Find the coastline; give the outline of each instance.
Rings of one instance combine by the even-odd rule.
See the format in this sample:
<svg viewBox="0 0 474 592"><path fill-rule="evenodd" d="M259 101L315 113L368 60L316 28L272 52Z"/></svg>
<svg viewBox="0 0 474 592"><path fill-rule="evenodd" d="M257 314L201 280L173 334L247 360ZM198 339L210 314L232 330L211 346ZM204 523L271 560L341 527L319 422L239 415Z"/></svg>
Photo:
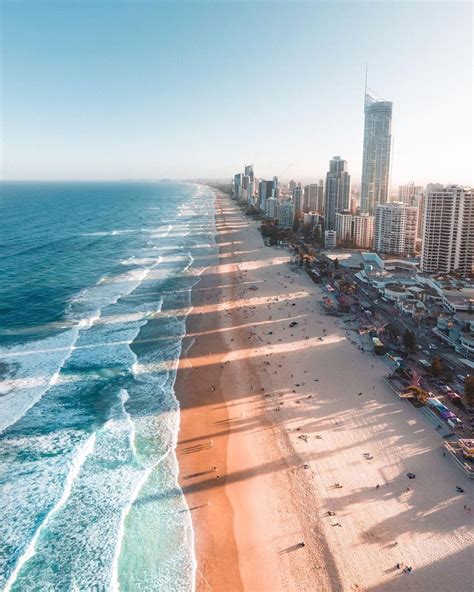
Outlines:
<svg viewBox="0 0 474 592"><path fill-rule="evenodd" d="M447 459L440 458L441 439L415 411L394 398L383 379L387 372L385 362L354 347L340 322L320 311L321 290L300 270L290 270L288 251L264 246L255 223L247 219L229 197L216 193L216 240L220 251L215 261L203 261L204 272L192 292L193 309L187 319L187 330L177 374L176 393L181 405L177 453L180 470L179 480L192 517L197 565L196 590L291 590L401 592L408 586L395 564L401 561L414 566L409 588L414 591L462 590L469 586L469 545L472 541L463 507L467 500L453 493L453 483L468 484ZM412 470L419 475L407 491L406 472Z"/></svg>

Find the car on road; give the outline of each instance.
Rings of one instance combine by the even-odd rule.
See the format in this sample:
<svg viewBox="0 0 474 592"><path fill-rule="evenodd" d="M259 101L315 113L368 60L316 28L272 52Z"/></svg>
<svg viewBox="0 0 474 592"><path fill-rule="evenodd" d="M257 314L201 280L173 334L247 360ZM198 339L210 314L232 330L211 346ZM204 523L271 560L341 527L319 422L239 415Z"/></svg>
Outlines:
<svg viewBox="0 0 474 592"><path fill-rule="evenodd" d="M466 376L459 374L458 373L457 378L462 382L464 382L466 378Z"/></svg>

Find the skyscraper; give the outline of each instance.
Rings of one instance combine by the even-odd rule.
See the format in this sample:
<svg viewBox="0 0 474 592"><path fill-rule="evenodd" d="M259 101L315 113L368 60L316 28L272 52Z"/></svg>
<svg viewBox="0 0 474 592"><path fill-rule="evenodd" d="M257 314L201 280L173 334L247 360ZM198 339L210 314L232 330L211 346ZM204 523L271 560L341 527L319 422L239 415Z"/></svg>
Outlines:
<svg viewBox="0 0 474 592"><path fill-rule="evenodd" d="M317 206L316 211L318 211L318 213L323 214L324 212L324 180L320 178L318 185L318 189Z"/></svg>
<svg viewBox="0 0 474 592"><path fill-rule="evenodd" d="M405 205L404 203L393 202L395 203L380 204L375 207L374 236L374 248L377 252L397 255L406 254L412 255L415 251L415 247L417 226L417 217L418 211L417 207Z"/></svg>
<svg viewBox="0 0 474 592"><path fill-rule="evenodd" d="M429 191L426 196L424 211L423 230L423 240L421 262L421 270L428 273L445 273L458 272L463 276L468 276L473 273L474 255L474 194L472 189L466 189L456 186L449 186L441 190Z"/></svg>
<svg viewBox="0 0 474 592"><path fill-rule="evenodd" d="M343 211L349 209L350 183L350 176L347 170L347 162L339 156L336 156L330 161L329 168L326 178L325 207L324 205L325 219L325 226L326 230L335 230L335 214Z"/></svg>
<svg viewBox="0 0 474 592"><path fill-rule="evenodd" d="M387 203L389 196L389 183L391 146L392 138L391 134L392 102L376 100L366 92L364 114L365 112L363 155L361 190L361 212L372 214L376 205Z"/></svg>
<svg viewBox="0 0 474 592"><path fill-rule="evenodd" d="M294 203L290 200L282 201L278 206L278 221L279 225L283 228L291 228L293 225L295 213Z"/></svg>
<svg viewBox="0 0 474 592"><path fill-rule="evenodd" d="M303 190L301 186L302 185L299 185L293 189L293 200L295 212L296 214L299 213L303 212L304 199L303 195Z"/></svg>
<svg viewBox="0 0 474 592"><path fill-rule="evenodd" d="M246 165L245 167L244 174L249 177L249 181L252 182L254 181L254 176L253 165Z"/></svg>

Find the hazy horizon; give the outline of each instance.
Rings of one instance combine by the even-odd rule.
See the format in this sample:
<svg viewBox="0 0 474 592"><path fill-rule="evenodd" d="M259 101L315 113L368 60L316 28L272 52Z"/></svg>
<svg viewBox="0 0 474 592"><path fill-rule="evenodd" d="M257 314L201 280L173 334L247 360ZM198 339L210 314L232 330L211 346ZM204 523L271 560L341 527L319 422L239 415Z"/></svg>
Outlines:
<svg viewBox="0 0 474 592"><path fill-rule="evenodd" d="M368 63L369 86L394 104L392 132L394 139L391 188L411 181L421 185L432 182L472 185L472 5L468 2L332 2L244 2L147 2L89 3L27 2L3 3L2 36L2 140L1 177L5 180L83 181L229 179L247 163L253 163L256 175L306 182L325 177L330 159L337 154L348 161L352 182L360 183L362 152L364 74Z"/></svg>

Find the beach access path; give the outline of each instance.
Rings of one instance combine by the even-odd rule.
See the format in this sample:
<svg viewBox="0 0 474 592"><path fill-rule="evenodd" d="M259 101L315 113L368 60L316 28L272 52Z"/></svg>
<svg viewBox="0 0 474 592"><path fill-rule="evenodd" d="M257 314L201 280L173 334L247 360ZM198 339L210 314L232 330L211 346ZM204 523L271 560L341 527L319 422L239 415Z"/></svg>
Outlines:
<svg viewBox="0 0 474 592"><path fill-rule="evenodd" d="M472 485L442 451L442 440L423 415L406 402L395 397L383 379L389 370L384 360L358 349L338 319L324 315L320 306L322 292L301 269L291 271L289 251L264 245L256 222L245 217L230 197L216 192L216 226L219 255L193 264L202 279L193 290L193 309L187 319L187 333L179 366L176 389L181 406L181 424L177 449L181 483L193 522L197 563L196 590L264 592L294 590L390 592L463 592L472 585L472 512ZM410 575L397 568L397 563L414 568ZM464 487L464 494L456 493L456 484ZM408 479L407 472L415 473L416 479Z"/></svg>

